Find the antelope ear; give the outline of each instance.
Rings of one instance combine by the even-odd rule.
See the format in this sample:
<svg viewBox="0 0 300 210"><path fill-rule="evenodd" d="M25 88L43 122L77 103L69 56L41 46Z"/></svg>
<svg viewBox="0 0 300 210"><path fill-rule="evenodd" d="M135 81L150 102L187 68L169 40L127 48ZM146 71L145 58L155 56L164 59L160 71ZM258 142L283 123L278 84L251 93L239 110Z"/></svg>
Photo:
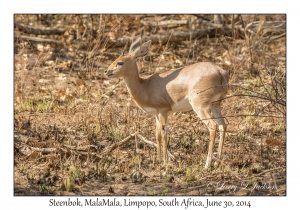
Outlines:
<svg viewBox="0 0 300 210"><path fill-rule="evenodd" d="M141 42L141 37L138 37L130 46L129 53L130 53L137 49L141 44L140 40Z"/></svg>
<svg viewBox="0 0 300 210"><path fill-rule="evenodd" d="M141 57L145 56L148 52L150 48L151 42L151 40L148 41L142 45L133 52L133 58L136 59L140 57Z"/></svg>

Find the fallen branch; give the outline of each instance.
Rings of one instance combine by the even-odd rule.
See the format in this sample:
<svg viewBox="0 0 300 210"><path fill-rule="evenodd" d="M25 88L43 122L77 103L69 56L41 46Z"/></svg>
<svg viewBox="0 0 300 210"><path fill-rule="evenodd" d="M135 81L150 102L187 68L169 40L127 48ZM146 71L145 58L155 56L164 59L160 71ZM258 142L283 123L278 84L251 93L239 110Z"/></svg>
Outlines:
<svg viewBox="0 0 300 210"><path fill-rule="evenodd" d="M159 26L178 25L198 24L201 23L215 28L222 29L232 30L232 25L228 25L215 23L207 20L197 19L195 20L176 20L156 21L142 21L141 23L145 25ZM262 24L264 30L286 30L286 21L267 21ZM246 27L246 31L252 34L255 34L255 32L259 27L261 23L260 21L254 21L247 25ZM233 28L240 30L244 32L245 30L241 25L234 25Z"/></svg>
<svg viewBox="0 0 300 210"><path fill-rule="evenodd" d="M176 20L158 21L143 21L141 22L145 25L159 26L170 25L184 25L193 24L197 24L201 23L212 27L220 29L224 29L231 30L232 28L232 26L231 25L227 25L221 24L213 23L207 20L197 19L197 20L190 21L192 20ZM244 31L244 29L239 25L235 25L234 28ZM249 30L246 31L250 32L248 33L255 34L253 31Z"/></svg>
<svg viewBox="0 0 300 210"><path fill-rule="evenodd" d="M19 35L21 36L15 36L16 39L24 39L30 41L37 42L41 42L54 43L59 45L63 45L64 44L63 42L51 39L42 38L38 37L34 37Z"/></svg>
<svg viewBox="0 0 300 210"><path fill-rule="evenodd" d="M141 21L142 24L147 25L157 26L172 25L185 25L190 23L194 21L186 20L167 20L165 21Z"/></svg>
<svg viewBox="0 0 300 210"><path fill-rule="evenodd" d="M17 132L17 133L14 134L14 144L15 148L16 148L23 154L27 156L29 156L34 152L40 152L49 153L54 152L58 150L58 148L47 148L33 147L28 145L29 139L27 136Z"/></svg>
<svg viewBox="0 0 300 210"><path fill-rule="evenodd" d="M201 20L196 20L196 23L202 23L206 25L208 25L215 28L224 29L231 30L232 28L232 26L230 25L219 24L213 23L209 21ZM244 32L245 30L242 26L238 25L234 25L233 28L240 30ZM251 30L247 29L246 30L246 31L252 34L254 34L256 33Z"/></svg>
<svg viewBox="0 0 300 210"><path fill-rule="evenodd" d="M26 143L30 140L29 139L26 135L24 135L18 132L15 132L14 135L14 142L16 143L23 142L21 143Z"/></svg>
<svg viewBox="0 0 300 210"><path fill-rule="evenodd" d="M38 152L49 153L54 152L58 150L58 148L44 148L32 147L24 143L20 142L15 142L14 145L21 153L27 156L29 156L33 154L34 152Z"/></svg>
<svg viewBox="0 0 300 210"><path fill-rule="evenodd" d="M206 29L202 30L194 30L190 32L178 31L171 33L166 33L149 36L142 38L142 42L147 42L145 41L151 40L153 45L154 44L159 43L164 44L168 42L189 41L187 40L194 39L199 39L209 37L211 38L216 36L216 29ZM111 40L107 43L112 46L109 47L120 47L124 46L128 43L129 43L133 42L131 38L121 38L117 40Z"/></svg>
<svg viewBox="0 0 300 210"><path fill-rule="evenodd" d="M43 29L33 28L21 25L22 24L14 23L14 27L19 29L19 30L24 32L26 33L38 35L60 35L64 33L65 31L66 30L56 29Z"/></svg>
<svg viewBox="0 0 300 210"><path fill-rule="evenodd" d="M89 145L77 146L73 146L62 143L57 143L50 148L50 147L45 148L41 147L34 147L27 144L30 142L27 136L19 133L15 133L14 136L14 146L23 154L27 156L29 156L35 152L51 153L60 150L67 151L63 148L66 148L68 152L69 151L74 152L80 154L85 154L83 155L91 154L99 157L97 154L88 152L81 152L87 150L89 150L91 148L97 148L97 146L95 145Z"/></svg>
<svg viewBox="0 0 300 210"><path fill-rule="evenodd" d="M91 148L97 148L97 146L95 145L87 145L77 146L73 146L62 143L62 147L63 146L69 149L83 151L81 150L85 151L83 150L89 150Z"/></svg>
<svg viewBox="0 0 300 210"><path fill-rule="evenodd" d="M265 21L262 26L263 26L262 30L284 30L285 32L286 28L286 21ZM256 31L259 27L261 23L261 21L256 21L249 23L246 27L246 28Z"/></svg>
<svg viewBox="0 0 300 210"><path fill-rule="evenodd" d="M99 156L103 156L109 153L113 150L128 142L129 140L134 139L135 135L136 134L130 134L129 136L117 143L115 143L112 145L106 148Z"/></svg>
<svg viewBox="0 0 300 210"><path fill-rule="evenodd" d="M29 147L30 150L35 151L49 153L54 152L58 150L58 148L41 148L33 147Z"/></svg>

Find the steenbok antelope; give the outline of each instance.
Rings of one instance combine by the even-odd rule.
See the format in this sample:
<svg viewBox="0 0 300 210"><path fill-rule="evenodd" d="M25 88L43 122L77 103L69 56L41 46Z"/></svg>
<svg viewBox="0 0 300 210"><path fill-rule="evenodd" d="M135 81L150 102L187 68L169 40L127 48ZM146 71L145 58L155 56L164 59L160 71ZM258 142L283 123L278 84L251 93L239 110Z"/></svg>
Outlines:
<svg viewBox="0 0 300 210"><path fill-rule="evenodd" d="M123 54L112 63L104 73L109 78L123 78L130 93L137 105L142 109L148 113L155 114L156 118L156 129L157 155L159 162L161 159L161 143L163 148L163 161L167 162L167 116L175 112L186 111L193 109L201 120L205 123L209 130L210 134L210 140L208 153L205 169L211 166L216 131L218 126L220 133L220 137L218 151L218 157L220 158L225 137L226 127L227 127L221 114L220 103L219 99L223 98L227 93L229 76L227 72L214 64L207 62L202 62L179 68L175 70L171 70L160 74L156 73L146 78L140 78L136 61L147 54L151 44L151 40L141 45L139 38L131 44L128 54Z"/></svg>

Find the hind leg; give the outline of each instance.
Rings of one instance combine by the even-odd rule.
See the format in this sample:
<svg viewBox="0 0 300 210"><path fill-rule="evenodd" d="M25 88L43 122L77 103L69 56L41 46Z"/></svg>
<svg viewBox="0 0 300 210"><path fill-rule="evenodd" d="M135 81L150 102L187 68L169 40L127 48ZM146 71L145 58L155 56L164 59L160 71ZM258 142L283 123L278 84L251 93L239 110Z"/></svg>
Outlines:
<svg viewBox="0 0 300 210"><path fill-rule="evenodd" d="M215 119L215 120L218 125L219 130L220 134L219 144L218 151L218 158L221 159L222 150L224 143L225 139L225 135L227 126L225 123L223 118L221 114L220 103L214 103L211 108L211 110Z"/></svg>
<svg viewBox="0 0 300 210"><path fill-rule="evenodd" d="M211 165L213 153L214 143L215 145L215 139L216 129L217 127L215 123L213 122L215 121L209 121L208 125L207 126L209 130L210 134L210 141L209 145L207 158L206 161L205 168L209 168Z"/></svg>
<svg viewBox="0 0 300 210"><path fill-rule="evenodd" d="M205 168L207 168L211 166L212 158L213 154L213 150L215 141L215 137L217 126L214 120L212 119L211 114L211 110L210 106L198 107L192 105L193 108L195 112L196 112L198 116L208 128L209 130L210 136L210 140L209 144L208 153L206 161Z"/></svg>

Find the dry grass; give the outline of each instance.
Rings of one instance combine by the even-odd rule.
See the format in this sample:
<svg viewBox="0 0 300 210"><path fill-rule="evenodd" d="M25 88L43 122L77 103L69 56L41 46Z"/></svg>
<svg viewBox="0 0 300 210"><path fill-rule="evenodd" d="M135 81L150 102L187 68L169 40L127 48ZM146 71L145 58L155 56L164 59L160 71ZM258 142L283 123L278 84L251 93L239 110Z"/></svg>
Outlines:
<svg viewBox="0 0 300 210"><path fill-rule="evenodd" d="M113 36L120 37L141 33L136 29L137 21L144 16L112 16L103 16L103 23L115 33L100 31L95 38L86 35L86 39L92 40L86 49L75 48L72 44L61 47L48 44L42 45L15 38L14 101L14 116L15 150L14 160L15 172L15 195L39 195L43 194L66 195L285 195L286 159L286 109L285 105L286 89L285 37L271 40L274 35L263 30L258 31L255 35L240 39L238 34L233 38L225 35L212 38L189 41L162 45L157 44L152 47L149 55L140 63L142 76L199 61L211 61L230 71L230 96L222 101L223 113L228 124L228 131L220 167L204 170L208 142L209 138L207 129L192 111L179 113L170 116L168 130L168 149L177 159L166 165L158 164L156 160L156 149L142 141L133 139L115 149L110 154L100 155L106 149L136 132L150 140L155 141L155 118L138 109L130 97L123 81L113 80L108 82L103 79L103 71L122 49L100 44L97 40ZM69 16L55 16L47 15L45 19L55 26L74 20ZM35 16L15 16L16 23L22 19L24 24L34 21ZM277 187L270 190L253 189L264 184ZM228 186L239 186L235 191L222 187L221 183ZM284 16L277 15L266 19L285 20ZM248 23L257 17L250 17L243 20ZM149 30L145 27L145 33L152 34L154 29ZM81 17L90 21L90 16ZM89 57L94 52L101 53ZM161 27L161 31L170 31ZM184 15L176 17L184 19Z"/></svg>

